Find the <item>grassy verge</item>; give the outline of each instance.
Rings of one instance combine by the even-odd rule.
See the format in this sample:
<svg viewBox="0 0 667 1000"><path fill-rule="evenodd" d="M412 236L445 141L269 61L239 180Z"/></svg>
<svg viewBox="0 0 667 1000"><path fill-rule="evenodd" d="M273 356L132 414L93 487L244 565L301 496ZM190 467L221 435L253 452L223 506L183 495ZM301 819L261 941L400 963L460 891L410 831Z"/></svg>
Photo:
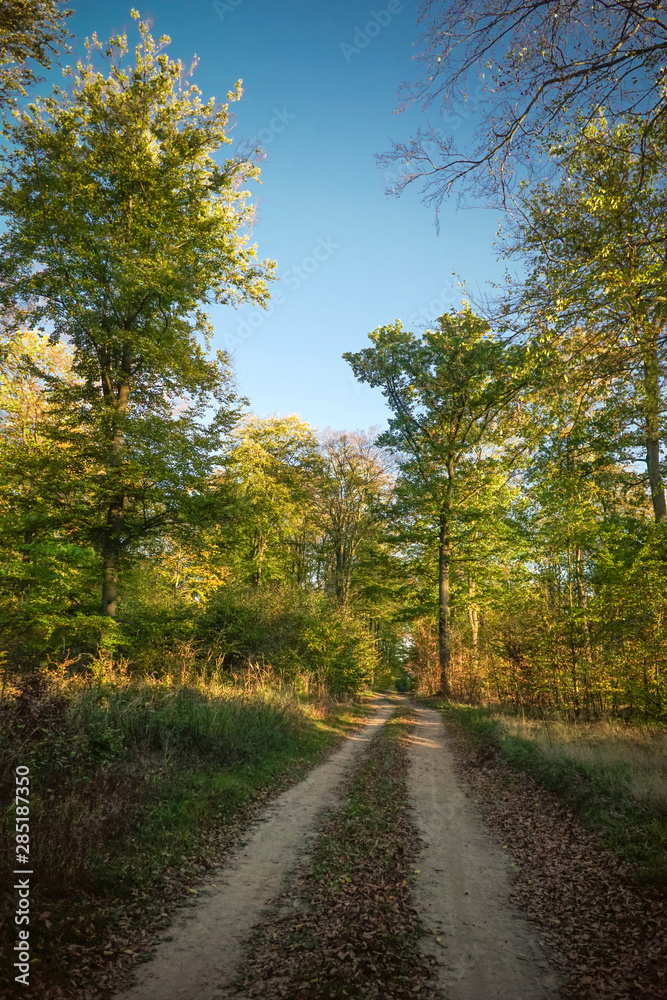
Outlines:
<svg viewBox="0 0 667 1000"><path fill-rule="evenodd" d="M429 960L419 952L420 923L413 905L410 882L419 838L407 812L407 757L404 741L411 724L411 713L401 708L371 742L368 753L353 773L346 788L346 804L326 817L311 858L295 875L273 918L258 930L239 980L240 995L273 1000L285 996L292 1000L330 1000L337 998L401 1000L408 997L435 998Z"/></svg>
<svg viewBox="0 0 667 1000"><path fill-rule="evenodd" d="M582 724L549 723L498 714L491 709L446 706L444 711L459 721L470 738L479 745L497 749L513 767L528 774L555 794L589 826L600 831L609 847L625 861L629 862L640 880L667 885L667 734L664 730L641 728L606 722Z"/></svg>
<svg viewBox="0 0 667 1000"><path fill-rule="evenodd" d="M14 867L14 770L19 764L30 768L31 954L31 991L45 998L92 996L94 982L110 985L123 968L141 958L155 930L167 922L174 907L192 893L211 866L219 862L238 831L266 798L297 778L359 721L363 706L301 701L291 690L263 685L240 688L195 678L186 683L138 681L108 669L92 679L40 674L7 691L0 703L0 783L3 805L0 829L3 871ZM10 889L3 899L2 972L11 969L16 900Z"/></svg>

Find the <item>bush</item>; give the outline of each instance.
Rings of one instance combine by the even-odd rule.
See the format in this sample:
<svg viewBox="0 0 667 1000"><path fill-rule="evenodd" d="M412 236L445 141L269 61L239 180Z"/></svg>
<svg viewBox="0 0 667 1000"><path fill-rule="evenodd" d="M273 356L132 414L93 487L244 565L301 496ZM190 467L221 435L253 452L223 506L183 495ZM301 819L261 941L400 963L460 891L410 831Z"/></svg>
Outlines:
<svg viewBox="0 0 667 1000"><path fill-rule="evenodd" d="M223 587L214 595L197 626L197 639L205 645L219 650L226 666L236 670L257 663L273 667L287 680L297 682L299 678L322 685L332 694L351 694L372 681L378 662L372 637L363 620L349 607L341 605L322 595L287 588L245 589Z"/></svg>

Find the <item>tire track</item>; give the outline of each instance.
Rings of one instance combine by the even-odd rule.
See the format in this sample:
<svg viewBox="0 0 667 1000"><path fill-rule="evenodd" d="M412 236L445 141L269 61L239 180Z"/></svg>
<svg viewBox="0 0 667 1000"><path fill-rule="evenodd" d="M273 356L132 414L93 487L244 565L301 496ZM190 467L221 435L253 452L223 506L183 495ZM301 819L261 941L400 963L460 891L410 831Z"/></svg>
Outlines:
<svg viewBox="0 0 667 1000"><path fill-rule="evenodd" d="M439 983L449 1000L558 1000L558 979L548 963L533 926L510 902L510 857L487 831L480 813L458 785L441 715L433 709L417 708L418 718L412 739L410 797L416 824L425 844L418 861L419 871L415 885L415 897L423 920L431 935L423 947L439 961Z"/></svg>

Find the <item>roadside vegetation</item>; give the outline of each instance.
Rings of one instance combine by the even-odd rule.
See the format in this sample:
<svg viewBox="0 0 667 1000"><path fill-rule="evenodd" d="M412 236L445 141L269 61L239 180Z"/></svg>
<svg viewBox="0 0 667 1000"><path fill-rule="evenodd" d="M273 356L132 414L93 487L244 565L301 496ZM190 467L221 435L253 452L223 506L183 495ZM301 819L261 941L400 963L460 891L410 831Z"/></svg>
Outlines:
<svg viewBox="0 0 667 1000"><path fill-rule="evenodd" d="M500 712L492 708L447 705L444 712L459 722L476 747L498 752L515 769L526 773L552 792L582 820L584 825L602 834L605 844L630 865L638 880L667 886L667 735L662 727L633 725L613 720L574 724L557 718L534 719Z"/></svg>
<svg viewBox="0 0 667 1000"><path fill-rule="evenodd" d="M360 704L336 704L323 690L306 699L295 688L257 670L241 676L165 674L160 678L134 679L124 667L96 661L85 675L73 676L64 668L45 670L6 683L0 703L0 785L4 801L13 796L14 768L19 761L30 769L31 883L33 887L31 937L34 959L31 980L44 997L81 996L94 975L103 981L135 959L178 902L194 893L207 869L223 860L226 847L261 803L304 773L352 727L364 710ZM5 811L0 826L2 866L11 871L15 849L13 814ZM2 960L11 968L12 935L4 935ZM8 917L12 900L9 893L4 905Z"/></svg>

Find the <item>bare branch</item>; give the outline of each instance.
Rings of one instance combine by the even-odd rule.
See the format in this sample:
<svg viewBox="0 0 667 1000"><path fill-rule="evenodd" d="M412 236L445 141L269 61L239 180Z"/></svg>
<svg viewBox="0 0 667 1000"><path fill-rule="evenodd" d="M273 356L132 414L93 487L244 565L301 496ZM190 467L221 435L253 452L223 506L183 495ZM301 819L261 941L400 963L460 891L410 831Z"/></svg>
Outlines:
<svg viewBox="0 0 667 1000"><path fill-rule="evenodd" d="M414 104L444 120L445 128L430 123L406 143L395 143L390 151L377 156L379 167L401 166L398 179L387 191L398 196L409 184L420 183L424 201L437 212L450 193L467 194L507 207L519 179L530 179L546 170L541 160L557 133L568 127L575 114L583 127L603 108L612 125L630 113L642 120L648 133L667 109L665 86L667 67L667 5L660 0L525 0L507 4L492 0L424 0L418 20L424 34L422 51L415 57L425 70L419 81L403 84L400 111ZM478 118L472 135L463 143L455 142L454 133L474 112ZM473 95L470 88L475 79L479 83Z"/></svg>

